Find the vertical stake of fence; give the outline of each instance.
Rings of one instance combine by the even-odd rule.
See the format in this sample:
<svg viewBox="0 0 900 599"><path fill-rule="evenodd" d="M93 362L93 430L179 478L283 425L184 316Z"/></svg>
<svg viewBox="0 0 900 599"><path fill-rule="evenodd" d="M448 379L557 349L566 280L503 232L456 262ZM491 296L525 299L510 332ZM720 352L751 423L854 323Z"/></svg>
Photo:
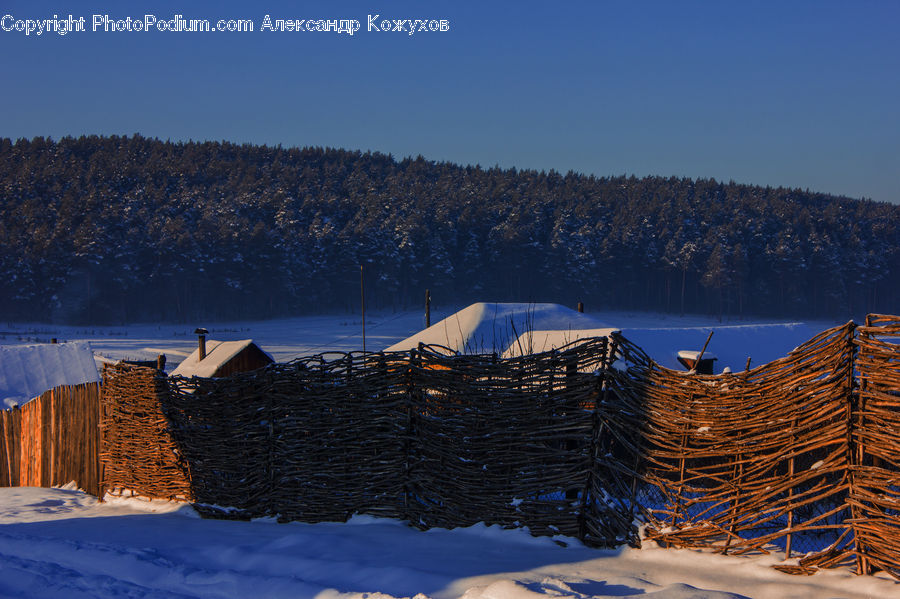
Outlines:
<svg viewBox="0 0 900 599"><path fill-rule="evenodd" d="M579 539L584 542L588 534L588 513L594 501L593 494L593 488L596 478L596 469L599 456L603 424L600 417L600 407L605 398L606 386L605 382L608 367L606 358L608 347L608 339L603 337L601 349L602 353L600 375L597 379L594 395L594 401L592 417L592 428L588 453L589 461L586 474L579 516Z"/></svg>
<svg viewBox="0 0 900 599"><path fill-rule="evenodd" d="M792 550L792 539L793 517L793 483L788 490L788 494L789 510L787 516L787 531L786 540L785 559L790 559ZM789 461L788 468L788 474L789 480L793 480L795 467L795 459L793 454Z"/></svg>
<svg viewBox="0 0 900 599"><path fill-rule="evenodd" d="M795 456L792 454L788 464L788 475L791 485L788 489L788 504L789 510L787 516L787 527L785 559L790 559L792 551L792 534L794 509L793 504L793 480L795 472ZM794 433L798 425L796 416L791 423L791 450L793 450L795 439Z"/></svg>
<svg viewBox="0 0 900 599"><path fill-rule="evenodd" d="M571 398L571 394L574 388L574 379L577 374L577 358L570 355L566 361L565 380L565 391L562 397L563 398L561 415L565 421L570 414L569 405ZM562 448L568 455L577 448L577 441L569 437L562 440ZM570 505L575 504L578 492L577 488L567 488L565 494L566 500L570 502ZM520 345L520 352L524 357L525 354ZM513 326L514 335L516 334Z"/></svg>
<svg viewBox="0 0 900 599"><path fill-rule="evenodd" d="M414 429L413 416L415 407L414 405L416 396L414 378L414 372L417 365L417 349L411 349L409 353L409 364L407 380L407 384L406 437L404 451L404 518L408 521L412 522L412 515L410 511L410 501L412 493L411 469L412 451Z"/></svg>
<svg viewBox="0 0 900 599"><path fill-rule="evenodd" d="M384 351L379 351L376 361L376 371L378 375L378 380L381 382L388 380L389 372L387 362ZM393 385L387 388L389 389L380 388L378 392L376 392L375 397L377 400L386 401L391 393ZM379 445L372 443L372 453L373 457L377 457L379 454Z"/></svg>
<svg viewBox="0 0 900 599"><path fill-rule="evenodd" d="M557 351L554 347L551 352L550 364L548 378L548 397L552 397L554 390L554 379L555 371L558 365L557 360ZM496 362L495 361L494 356L497 354L492 354L492 363Z"/></svg>
<svg viewBox="0 0 900 599"><path fill-rule="evenodd" d="M857 466L863 466L865 458L865 446L862 435L865 423L867 379L860 376L859 387L857 394L857 409L858 413L857 428ZM872 570L867 554L866 556L867 551L861 548L857 538L857 549L862 550L860 554L860 563L862 567L862 574L871 574ZM866 327L871 327L871 314L867 314L865 321ZM851 351L856 351L855 336L854 334L851 339L852 344ZM851 380L855 380L855 359L851 371Z"/></svg>
<svg viewBox="0 0 900 599"><path fill-rule="evenodd" d="M5 445L8 480L8 486L10 487L14 486L12 479L12 460L10 454L10 438L11 434L10 420L9 415L12 413L4 410L2 414L3 432Z"/></svg>
<svg viewBox="0 0 900 599"><path fill-rule="evenodd" d="M679 485L677 491L676 500L671 521L671 527L676 524L681 507L686 465L686 456L685 458L688 431L690 424L690 413L694 399L693 393L691 393L689 398L687 411L685 414L685 420L680 441L680 452Z"/></svg>
<svg viewBox="0 0 900 599"><path fill-rule="evenodd" d="M722 554L725 555L732 542L738 516L738 512L741 493L741 482L743 474L743 457L741 453L736 454L735 463L733 470L733 477L735 489L735 497L733 501L732 516L729 528L730 535L727 536Z"/></svg>
<svg viewBox="0 0 900 599"><path fill-rule="evenodd" d="M275 410L272 385L272 376L270 373L267 377L268 387L267 391L268 441L268 462L267 466L269 481L269 489L268 498L270 513L272 514L277 513L277 505L272 507L271 503L275 496L276 490L274 470L275 456L274 457L275 447L274 422L275 418ZM248 506L251 510L253 506Z"/></svg>
<svg viewBox="0 0 900 599"><path fill-rule="evenodd" d="M851 525L853 529L857 570L858 575L868 574L870 569L868 561L865 555L866 549L860 541L859 530L856 524L862 517L857 501L856 478L856 470L862 463L862 457L864 450L861 439L857 440L858 432L862 424L862 411L859 402L859 395L855 383L855 345L856 325L851 321L848 327L848 349L849 353L847 379L847 441L849 474L848 479L848 493L850 501L850 508L853 521Z"/></svg>
<svg viewBox="0 0 900 599"><path fill-rule="evenodd" d="M637 503L637 488L639 480L639 476L638 469L640 465L642 443L643 435L639 434L634 444L635 450L634 460L631 471L631 480L629 514L629 522L634 523L634 514ZM610 368L616 357L616 353L618 349L619 340L614 338L611 347L609 355L609 360ZM612 378L608 373L607 388L607 395L612 384Z"/></svg>

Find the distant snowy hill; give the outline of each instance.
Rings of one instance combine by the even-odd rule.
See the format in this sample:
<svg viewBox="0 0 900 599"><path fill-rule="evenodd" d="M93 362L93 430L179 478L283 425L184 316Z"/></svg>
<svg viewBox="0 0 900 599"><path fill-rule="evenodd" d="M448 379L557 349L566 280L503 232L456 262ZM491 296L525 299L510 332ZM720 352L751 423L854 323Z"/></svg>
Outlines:
<svg viewBox="0 0 900 599"><path fill-rule="evenodd" d="M258 319L358 308L361 264L369 308L398 309L419 304L427 288L443 304L482 301L547 301L612 309L733 315L762 314L808 318L872 311L889 313L900 301L900 206L831 196L799 190L669 177L596 177L570 173L475 167L334 149L273 147L219 143L173 143L140 137L94 137L0 141L0 309L6 319L77 323Z"/></svg>

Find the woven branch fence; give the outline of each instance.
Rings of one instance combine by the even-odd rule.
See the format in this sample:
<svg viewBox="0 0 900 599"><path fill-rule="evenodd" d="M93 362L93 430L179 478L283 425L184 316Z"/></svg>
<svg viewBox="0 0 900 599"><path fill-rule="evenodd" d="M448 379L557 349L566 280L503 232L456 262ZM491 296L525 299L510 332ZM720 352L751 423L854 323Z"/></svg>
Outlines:
<svg viewBox="0 0 900 599"><path fill-rule="evenodd" d="M860 574L882 569L900 578L900 356L900 317L871 315L863 328L850 323L823 332L784 358L743 373L708 376L668 370L655 364L641 349L619 336L581 341L552 352L502 360L491 355L449 356L429 346L407 353L325 354L222 379L164 378L151 369L120 365L105 368L103 390L105 486L149 496L190 499L205 516L240 518L266 516L305 521L344 520L355 512L401 518L420 528L465 526L479 522L528 527L534 534L574 536L595 547L639 543L638 524L645 523L643 535L667 546L707 548L726 553L785 551L788 559L777 567L796 574L855 562Z"/></svg>
<svg viewBox="0 0 900 599"><path fill-rule="evenodd" d="M0 486L56 486L75 481L79 487L92 494L100 495L99 426L100 389L98 383L87 383L82 385L56 387L18 408L0 411Z"/></svg>
<svg viewBox="0 0 900 599"><path fill-rule="evenodd" d="M856 367L859 374L859 389L858 398L852 407L855 411L851 429L850 447L855 453L851 455L849 501L856 544L855 548L860 571L868 573L877 568L887 570L897 577L900 570L900 351L900 316L869 315L866 320L866 327L860 327L855 342L858 348Z"/></svg>

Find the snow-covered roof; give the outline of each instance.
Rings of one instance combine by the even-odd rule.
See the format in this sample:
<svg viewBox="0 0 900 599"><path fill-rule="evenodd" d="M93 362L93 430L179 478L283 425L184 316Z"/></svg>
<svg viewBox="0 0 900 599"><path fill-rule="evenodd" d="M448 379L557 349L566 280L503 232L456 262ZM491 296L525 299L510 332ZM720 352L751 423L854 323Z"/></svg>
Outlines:
<svg viewBox="0 0 900 599"><path fill-rule="evenodd" d="M384 351L406 351L417 347L419 343L440 345L461 353L504 353L520 336L532 331L549 331L572 332L580 330L608 330L603 323L587 315L558 304L544 303L480 303L473 304L418 333L389 347Z"/></svg>
<svg viewBox="0 0 900 599"><path fill-rule="evenodd" d="M172 372L171 376L178 375L188 377L194 376L203 377L213 377L217 370L242 351L253 343L252 339L233 341L224 341L206 340L206 356L203 360L199 360L199 348L192 353Z"/></svg>
<svg viewBox="0 0 900 599"><path fill-rule="evenodd" d="M89 344L83 341L57 344L13 345L0 346L0 400L5 408L21 405L53 388L64 385L73 385L101 381Z"/></svg>
<svg viewBox="0 0 900 599"><path fill-rule="evenodd" d="M559 348L578 340L599 337L606 337L620 330L616 328L594 328L589 329L543 330L536 330L521 334L507 349L503 354L503 358L515 357L528 354L544 352Z"/></svg>
<svg viewBox="0 0 900 599"><path fill-rule="evenodd" d="M697 360L700 355L700 351L690 350L681 350L677 352L677 357L680 358L692 361ZM705 352L703 355L703 360L717 360L718 358L713 354L709 352Z"/></svg>

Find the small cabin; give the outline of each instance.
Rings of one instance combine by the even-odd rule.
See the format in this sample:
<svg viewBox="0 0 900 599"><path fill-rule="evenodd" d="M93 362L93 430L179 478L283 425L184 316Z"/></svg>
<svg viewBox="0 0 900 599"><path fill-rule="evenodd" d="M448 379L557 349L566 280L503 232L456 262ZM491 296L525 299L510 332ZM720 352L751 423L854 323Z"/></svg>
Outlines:
<svg viewBox="0 0 900 599"><path fill-rule="evenodd" d="M198 329L199 339L198 348L189 356L169 375L189 377L195 376L209 378L225 377L235 373L253 371L264 367L274 362L273 358L254 343L252 339L233 341L226 341L206 340L205 336L206 330Z"/></svg>
<svg viewBox="0 0 900 599"><path fill-rule="evenodd" d="M714 363L718 358L709 352L703 353L696 351L686 350L682 350L677 352L677 359L687 370L696 372L699 374L713 374Z"/></svg>

